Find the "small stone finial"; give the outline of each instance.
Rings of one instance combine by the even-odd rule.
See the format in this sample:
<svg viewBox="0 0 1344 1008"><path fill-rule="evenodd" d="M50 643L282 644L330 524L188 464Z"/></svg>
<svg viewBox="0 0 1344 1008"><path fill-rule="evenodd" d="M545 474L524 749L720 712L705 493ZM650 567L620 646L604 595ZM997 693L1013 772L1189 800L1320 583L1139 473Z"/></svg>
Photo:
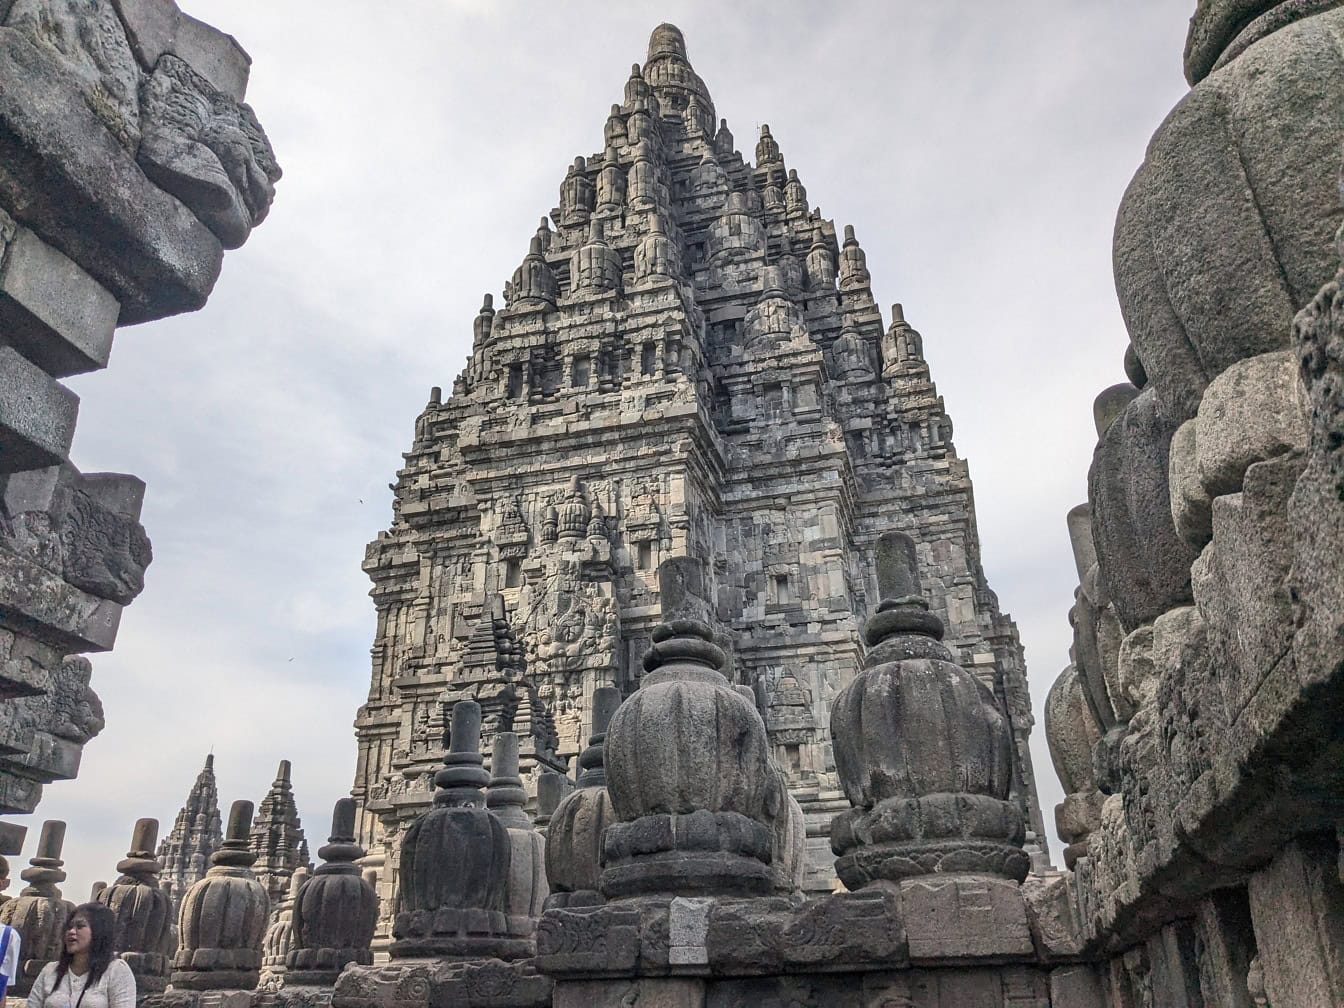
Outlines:
<svg viewBox="0 0 1344 1008"><path fill-rule="evenodd" d="M48 820L43 823L34 859L41 859L60 860L64 840L66 832L66 823L58 820Z"/></svg>
<svg viewBox="0 0 1344 1008"><path fill-rule="evenodd" d="M231 804L224 839L220 849L211 856L210 863L214 865L221 865L250 867L255 861L256 857L249 847L250 832L254 810L253 802L245 800L236 800Z"/></svg>
<svg viewBox="0 0 1344 1008"><path fill-rule="evenodd" d="M428 403L432 406L438 406L442 404L442 388L438 386L431 387Z"/></svg>
<svg viewBox="0 0 1344 1008"><path fill-rule="evenodd" d="M906 324L906 320L903 311L903 305L900 303L893 303L891 311L893 325Z"/></svg>
<svg viewBox="0 0 1344 1008"><path fill-rule="evenodd" d="M519 773L519 738L515 732L498 732L493 740L491 756L491 773L486 796L486 805L506 828L531 829L531 823L524 810L527 797Z"/></svg>
<svg viewBox="0 0 1344 1008"><path fill-rule="evenodd" d="M660 564L657 572L662 620L666 623L685 621L708 623L711 612L705 582L706 564L698 558L689 556L680 556L667 559Z"/></svg>
<svg viewBox="0 0 1344 1008"><path fill-rule="evenodd" d="M473 700L458 700L451 707L448 751L444 758L444 768L437 772L434 779L437 790L434 797L434 805L443 807L482 806L485 798L483 790L489 783L489 775L483 768L484 761L480 751L481 706Z"/></svg>
<svg viewBox="0 0 1344 1008"><path fill-rule="evenodd" d="M537 778L537 826L541 828L549 823L564 794L565 781L560 774L548 771L540 774Z"/></svg>
<svg viewBox="0 0 1344 1008"><path fill-rule="evenodd" d="M665 22L657 26L650 35L646 65L658 57L671 56L684 60L688 59L684 36L680 29L674 25Z"/></svg>
<svg viewBox="0 0 1344 1008"><path fill-rule="evenodd" d="M892 531L879 536L875 557L880 600L876 611L865 624L865 639L870 648L865 667L908 658L929 658L951 662L951 654L940 642L944 633L943 621L931 611L920 590L916 544L908 535Z"/></svg>
<svg viewBox="0 0 1344 1008"><path fill-rule="evenodd" d="M768 124L761 124L760 137L757 143L755 153L758 166L780 160L781 156L779 145L773 137Z"/></svg>
<svg viewBox="0 0 1344 1008"><path fill-rule="evenodd" d="M915 542L909 536L896 532L889 532L879 537L876 550L877 577L880 596L883 603L915 597L921 597Z"/></svg>
<svg viewBox="0 0 1344 1008"><path fill-rule="evenodd" d="M592 705L593 726L588 746L579 757L579 772L576 783L579 788L605 786L606 778L603 747L608 726L621 701L620 691L616 687L606 686L594 690Z"/></svg>
<svg viewBox="0 0 1344 1008"><path fill-rule="evenodd" d="M723 154L730 154L734 151L735 139L725 119L720 119L719 127L714 139L713 146L716 152Z"/></svg>

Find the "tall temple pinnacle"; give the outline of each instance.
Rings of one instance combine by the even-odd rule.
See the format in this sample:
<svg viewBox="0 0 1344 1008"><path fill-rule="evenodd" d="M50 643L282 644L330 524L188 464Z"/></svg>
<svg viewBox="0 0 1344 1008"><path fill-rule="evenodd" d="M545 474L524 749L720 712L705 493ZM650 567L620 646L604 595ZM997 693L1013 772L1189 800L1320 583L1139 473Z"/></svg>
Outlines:
<svg viewBox="0 0 1344 1008"><path fill-rule="evenodd" d="M186 802L178 813L171 831L162 840L157 851L157 860L163 865L159 883L172 899L174 918L185 892L204 876L209 867L211 855L220 847L223 838L213 754L209 754L189 793Z"/></svg>
<svg viewBox="0 0 1344 1008"><path fill-rule="evenodd" d="M1043 864L1042 827L1026 744L1032 722L1021 647L982 572L968 469L951 442L952 425L920 353L919 335L897 314L888 330L873 298L868 261L854 234L823 218L768 127L762 128L754 166L737 151L677 27L663 23L608 114L598 111L595 152L574 157L559 179L559 203L543 221L497 304L474 319L472 352L448 399L427 405L396 481L392 526L369 545L364 564L378 616L369 699L357 715L359 838L378 869L386 936L400 840L408 823L431 804L433 768L444 752L439 705L479 695L479 656L487 640L516 640L517 658L488 665L491 677L531 704L530 724L554 725L554 750L523 767L523 784L535 796L540 771L565 768L593 733L593 693L610 685L626 697L638 686L659 613L657 570L666 559L689 556L705 561L710 630L730 684L750 689L766 722L768 748L807 818L806 889L823 892L835 883L826 825L847 807L829 737L830 703L864 665L863 625L879 602L875 548L881 534L898 529L911 538L926 603L943 622L952 660L999 696L1012 750L1011 795L1028 825L1027 849Z"/></svg>

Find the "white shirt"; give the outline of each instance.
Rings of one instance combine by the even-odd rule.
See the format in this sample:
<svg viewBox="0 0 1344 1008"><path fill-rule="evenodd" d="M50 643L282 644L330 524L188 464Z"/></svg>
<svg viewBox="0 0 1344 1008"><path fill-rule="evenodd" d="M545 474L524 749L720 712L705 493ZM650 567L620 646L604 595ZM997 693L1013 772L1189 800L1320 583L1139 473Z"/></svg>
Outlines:
<svg viewBox="0 0 1344 1008"><path fill-rule="evenodd" d="M0 963L0 975L8 979L11 984L17 976L20 964L21 937L17 929L6 925L0 925L0 936L8 931L8 940L3 959ZM0 989L0 998L5 994ZM0 981L1 986L4 981Z"/></svg>
<svg viewBox="0 0 1344 1008"><path fill-rule="evenodd" d="M80 1008L135 1008L136 990L135 980L130 968L122 959L114 958L97 982L85 989L88 975L80 977L67 970L59 985L55 985L57 962L47 963L35 981L27 1000L27 1008L74 1008L78 1004Z"/></svg>

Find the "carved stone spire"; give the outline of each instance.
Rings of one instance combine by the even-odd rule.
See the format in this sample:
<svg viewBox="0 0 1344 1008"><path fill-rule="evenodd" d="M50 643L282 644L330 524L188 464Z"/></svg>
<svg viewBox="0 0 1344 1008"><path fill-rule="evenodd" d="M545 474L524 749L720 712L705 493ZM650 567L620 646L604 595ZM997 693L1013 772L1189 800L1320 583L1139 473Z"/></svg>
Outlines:
<svg viewBox="0 0 1344 1008"><path fill-rule="evenodd" d="M174 988L192 990L251 990L258 984L262 945L271 909L265 888L256 879L251 869L256 857L248 845L253 809L251 801L235 801L230 809L226 836L220 848L211 857L211 866L206 875L185 894L179 915L179 943L170 980Z"/></svg>
<svg viewBox="0 0 1344 1008"><path fill-rule="evenodd" d="M11 998L25 996L44 966L60 957L61 951L61 930L74 905L63 897L57 885L66 879L61 854L67 824L58 820L49 820L43 823L37 848L28 868L21 871L20 878L28 883L18 896L0 906L0 924L7 924L17 929L22 937L20 968L9 989Z"/></svg>
<svg viewBox="0 0 1344 1008"><path fill-rule="evenodd" d="M666 233L661 215L655 213L650 216L649 231L636 248L634 255L635 279L637 284L653 280L663 280L673 277L679 272L678 259L675 246Z"/></svg>
<svg viewBox="0 0 1344 1008"><path fill-rule="evenodd" d="M160 844L156 855L163 867L159 882L173 901L174 918L187 890L204 876L211 856L219 847L223 840L213 757L210 753L192 787L185 803L178 813L172 829Z"/></svg>
<svg viewBox="0 0 1344 1008"><path fill-rule="evenodd" d="M654 629L640 688L614 713L605 742L607 786L618 821L607 828L601 889L609 899L637 895L766 894L773 887L770 867L774 815L778 810L765 726L754 705L728 683L720 671L726 656L712 639L704 561L689 556L665 560L658 568L662 622Z"/></svg>
<svg viewBox="0 0 1344 1008"><path fill-rule="evenodd" d="M596 213L603 216L619 215L624 205L626 182L625 172L620 166L616 150L613 146L608 146L604 159L603 167L598 176L596 198Z"/></svg>
<svg viewBox="0 0 1344 1008"><path fill-rule="evenodd" d="M555 307L558 295L558 287L554 274L544 256L541 239L535 236L530 242L528 254L514 274L507 291L507 304L510 309L532 311Z"/></svg>
<svg viewBox="0 0 1344 1008"><path fill-rule="evenodd" d="M809 208L806 190L800 180L796 169L790 169L784 191L785 206L790 215L799 214L805 215Z"/></svg>
<svg viewBox="0 0 1344 1008"><path fill-rule="evenodd" d="M365 856L365 850L354 841L355 807L353 799L341 798L335 804L328 843L317 851L324 863L315 870L294 900L292 924L293 942L285 960L287 985L332 985L347 964L368 965L373 962L370 949L378 914L378 899L374 888L363 878L355 862Z"/></svg>
<svg viewBox="0 0 1344 1008"><path fill-rule="evenodd" d="M570 265L571 295L601 294L614 291L619 292L623 286L623 277L621 255L606 242L602 220L594 217L590 225L588 241L573 254Z"/></svg>
<svg viewBox="0 0 1344 1008"><path fill-rule="evenodd" d="M756 146L755 153L756 165L760 167L778 161L782 161L781 151L767 124L762 124L759 139Z"/></svg>
<svg viewBox="0 0 1344 1008"><path fill-rule="evenodd" d="M813 230L812 242L805 261L805 267L809 288L813 291L817 291L834 288L836 277L835 265L822 228L819 222Z"/></svg>
<svg viewBox="0 0 1344 1008"><path fill-rule="evenodd" d="M431 809L416 819L405 833L401 853L399 911L396 916L390 953L395 958L435 955L511 959L531 954L534 946L529 932L511 928L504 910L511 850L506 828L484 806L484 788L489 781L480 751L481 709L474 701L462 700L452 706L449 749L435 778L437 788Z"/></svg>
<svg viewBox="0 0 1344 1008"><path fill-rule="evenodd" d="M160 992L166 987L175 943L173 924L174 909L170 899L159 883L160 864L153 854L158 830L158 820L148 818L137 820L127 856L115 866L120 874L113 884L98 893L97 901L109 907L117 918L113 949L127 962L136 978L137 996Z"/></svg>
<svg viewBox="0 0 1344 1008"><path fill-rule="evenodd" d="M487 806L507 829L511 848L510 865L506 890L505 909L515 929L533 928L549 891L545 863L545 841L536 831L524 810L527 796L519 776L519 738L514 732L505 732L496 737L491 757L491 775L486 800Z"/></svg>
<svg viewBox="0 0 1344 1008"><path fill-rule="evenodd" d="M562 184L560 194L560 226L567 227L583 224L588 221L594 208L596 192L593 182L587 174L587 164L583 156L578 156L570 167Z"/></svg>
<svg viewBox="0 0 1344 1008"><path fill-rule="evenodd" d="M254 875L264 886L272 906L277 905L288 890L291 875L299 866L308 867L306 842L293 795L290 760L281 760L272 786L262 801L251 829L250 846L256 858Z"/></svg>
<svg viewBox="0 0 1344 1008"><path fill-rule="evenodd" d="M735 151L735 139L725 119L720 119L719 127L714 139L713 146L716 153L730 155Z"/></svg>
<svg viewBox="0 0 1344 1008"><path fill-rule="evenodd" d="M842 292L867 287L871 284L871 276L866 263L866 256L856 237L853 225L845 225L844 241L840 256L839 279L839 286Z"/></svg>
<svg viewBox="0 0 1344 1008"><path fill-rule="evenodd" d="M604 762L604 746L609 723L621 701L619 689L607 686L595 690L593 700L593 730L588 746L580 756L576 789L560 801L549 821L545 857L552 893L546 902L547 908L592 905L600 902L599 886L602 864L603 833L616 819L606 787L607 779ZM558 776L553 787L560 788Z"/></svg>
<svg viewBox="0 0 1344 1008"><path fill-rule="evenodd" d="M1009 798L1012 773L1010 731L990 689L956 664L942 643L943 625L921 594L913 539L894 531L879 537L876 561L881 602L864 629L869 648L862 673L838 695L832 708L831 729L839 778L853 809L832 821L831 838L839 876L851 890L882 881L942 873L973 873L1004 876L1021 882L1029 869L1029 858L1021 847L1025 830L1020 806Z"/></svg>

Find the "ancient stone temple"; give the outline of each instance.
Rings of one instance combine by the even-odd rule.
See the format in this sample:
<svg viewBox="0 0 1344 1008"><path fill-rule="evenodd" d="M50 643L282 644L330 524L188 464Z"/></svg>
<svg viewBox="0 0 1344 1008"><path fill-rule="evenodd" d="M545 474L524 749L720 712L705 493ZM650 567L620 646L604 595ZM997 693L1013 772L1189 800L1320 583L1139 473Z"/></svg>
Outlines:
<svg viewBox="0 0 1344 1008"><path fill-rule="evenodd" d="M223 251L241 246L269 211L280 169L256 116L244 101L251 60L235 39L179 10L174 0L0 0L0 815L33 813L44 784L77 776L83 745L103 728L102 704L90 686L92 666L83 654L112 648L123 609L140 594L153 552L139 518L146 486L130 474L80 473L68 460L80 399L60 380L106 367L116 329L203 307L221 270ZM0 822L0 853L17 854L26 828L6 819Z"/></svg>
<svg viewBox="0 0 1344 1008"><path fill-rule="evenodd" d="M846 802L830 729L832 704L863 664L862 625L878 603L874 543L887 530L908 534L931 612L941 620L950 659L991 692L1012 743L1003 779L1025 822L1027 850L1045 864L1027 740L1032 723L1020 644L982 571L967 463L955 453L951 424L923 358L921 338L896 305L884 324L854 228L840 230L815 207L766 126L750 160L739 153L675 27L662 25L607 118L596 153L574 159L497 307L488 293L475 321L472 354L446 399L434 388L396 481L393 525L368 547L365 563L378 616L369 700L357 713L358 761L353 791L361 812L359 835L380 875L386 935L403 831L431 803L431 780L444 752L438 705L461 697L481 704L487 753L497 731L519 734L522 778L532 795L541 772L569 769L593 733L593 695L608 686L628 697L639 685L661 602L655 572L669 558L689 556L706 560L712 634L728 682L747 690L767 729L763 742L806 819L805 888L818 893L835 885L828 824Z"/></svg>

